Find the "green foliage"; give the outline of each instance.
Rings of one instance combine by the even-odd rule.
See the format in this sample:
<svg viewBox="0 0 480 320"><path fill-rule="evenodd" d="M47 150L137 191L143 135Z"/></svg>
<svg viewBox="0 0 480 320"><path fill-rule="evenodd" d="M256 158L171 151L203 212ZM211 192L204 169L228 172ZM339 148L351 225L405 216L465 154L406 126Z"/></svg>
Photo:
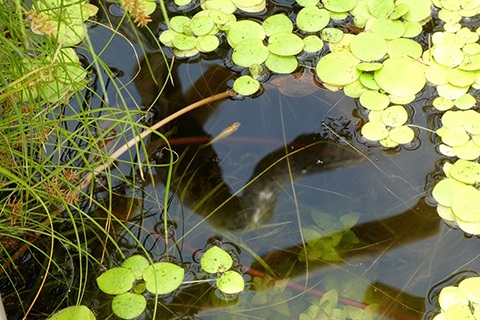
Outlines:
<svg viewBox="0 0 480 320"><path fill-rule="evenodd" d="M303 227L302 230L306 244L306 249L299 256L299 261L314 260L320 260L334 262L339 262L341 259L337 249L344 249L350 245L358 243L358 239L350 229L356 224L360 216L358 213L349 213L342 216L338 219L329 214L316 211L311 214L316 226Z"/></svg>
<svg viewBox="0 0 480 320"><path fill-rule="evenodd" d="M96 320L96 318L92 311L85 306L81 305L77 306L74 306L63 309L55 314L48 318L50 320Z"/></svg>
<svg viewBox="0 0 480 320"><path fill-rule="evenodd" d="M222 292L226 294L235 294L244 290L245 283L242 275L234 270L229 270L233 265L233 259L226 251L216 246L211 246L203 255L200 262L202 269L208 273L222 273L216 281L217 288Z"/></svg>
<svg viewBox="0 0 480 320"><path fill-rule="evenodd" d="M338 305L338 294L336 290L332 289L324 294L321 299L312 301L312 305L304 312L300 314L299 320L331 319L371 320L374 320L373 316L366 311L358 307Z"/></svg>
<svg viewBox="0 0 480 320"><path fill-rule="evenodd" d="M447 286L442 289L438 297L438 302L441 312L434 317L434 320L472 320L480 318L480 297L478 289L480 284L480 277L473 277L471 278L467 278L461 281L458 286Z"/></svg>

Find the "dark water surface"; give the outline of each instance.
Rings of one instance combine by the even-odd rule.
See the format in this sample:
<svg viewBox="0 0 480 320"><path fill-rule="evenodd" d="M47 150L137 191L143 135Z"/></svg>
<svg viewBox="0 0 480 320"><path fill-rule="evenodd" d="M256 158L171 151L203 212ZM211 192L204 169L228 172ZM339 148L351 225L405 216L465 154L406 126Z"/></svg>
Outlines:
<svg viewBox="0 0 480 320"><path fill-rule="evenodd" d="M344 96L342 92L333 93L320 88L310 95L299 97L289 97L280 93L271 81L265 84L265 91L257 97L238 100L232 99L221 101L202 126L205 133L214 136L233 123L240 122L241 126L235 133L213 145L223 180L234 192L241 192L262 159L302 135L329 131L321 123L330 118L351 122L349 129L351 133L349 143L344 145L364 161L335 170L315 173L308 168L291 183L282 184L271 218L263 223L271 225L254 231L225 231L212 226L174 196L168 216L177 226L175 238L180 239L178 247L169 252L185 263L194 262L192 256L195 250L205 247L211 236L222 240L227 248L238 246L238 259L241 264L263 269L256 260L263 256L277 274L290 274L292 283L323 291L336 288L340 295L362 302L369 290L369 302L375 301L380 303L380 319L420 319L434 308L429 301L436 284L464 270L477 270L477 238L464 237L461 231L451 229L443 224L435 212L435 208L427 204L428 194L444 160L435 150L436 144L425 130L418 130L419 138L413 145L388 152L377 146L368 147L355 128L361 120L354 100ZM199 299L171 298L164 301L166 308L176 316L163 312L161 318L181 318L182 312L199 319L294 319L309 306L315 294L299 291L290 287L285 290L272 290L264 302L252 291L242 292L229 308L214 309L210 298L206 297L204 285L183 290ZM366 245L341 254L343 262L313 261L306 265L297 263L289 264L293 250L302 246L302 238L299 230L313 224L312 215L321 211L336 219L346 213L355 212L360 213L360 219L354 231ZM212 65L223 66L222 60L179 61L178 75L183 97L202 78ZM141 222L144 229L151 232L140 235L156 261L165 254L164 243L151 235L152 227L161 224L162 205L146 202L143 209L150 215ZM122 40L117 39L103 57L112 66L123 70L126 75L121 79L126 83L137 68L135 57ZM432 92L428 89L410 107L413 117L412 123L425 128L431 120L427 105ZM158 202L163 201L164 186L160 184L157 188L146 186L146 194L157 193ZM104 30L98 28L92 31L93 40L101 43ZM131 84L132 100L141 101ZM294 78L286 82L288 87L296 85ZM198 305L194 307L187 305L196 301ZM199 184L210 182L194 180ZM113 52L125 52L121 56ZM202 135L200 140L209 139Z"/></svg>

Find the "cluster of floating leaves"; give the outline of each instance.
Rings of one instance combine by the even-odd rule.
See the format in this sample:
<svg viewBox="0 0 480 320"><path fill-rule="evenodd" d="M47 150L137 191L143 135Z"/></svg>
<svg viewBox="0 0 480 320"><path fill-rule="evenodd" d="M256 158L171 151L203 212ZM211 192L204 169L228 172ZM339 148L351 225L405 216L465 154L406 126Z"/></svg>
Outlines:
<svg viewBox="0 0 480 320"><path fill-rule="evenodd" d="M325 293L322 298L316 301L312 299L312 305L304 312L299 315L299 320L331 319L341 319L364 320L369 320L374 319L372 313L368 310L353 306L345 306L339 305L339 300L338 293L334 288Z"/></svg>
<svg viewBox="0 0 480 320"><path fill-rule="evenodd" d="M86 82L85 79L87 74L86 70L82 67L78 56L73 48L61 48L54 59L48 54L40 53L36 56L27 56L23 58L22 64L14 65L12 74L35 74L39 71L43 76L26 77L20 81L16 81L12 88L17 91L21 100L26 101L39 98L43 101L53 103L64 99L65 101L69 99L72 93L81 90Z"/></svg>
<svg viewBox="0 0 480 320"><path fill-rule="evenodd" d="M36 33L53 37L57 43L61 43L65 46L72 46L78 44L87 36L87 30L84 21L97 13L99 8L87 2L88 0L81 1L73 0L50 0L48 1L33 1L33 9L27 16L31 23L31 30Z"/></svg>
<svg viewBox="0 0 480 320"><path fill-rule="evenodd" d="M185 271L181 267L169 262L159 262L150 264L145 257L138 255L134 255L125 260L121 267L115 267L106 271L97 278L97 284L100 290L111 295L115 295L112 301L112 310L114 314L123 319L132 319L142 314L146 307L146 300L143 293L146 290L154 294L167 294L177 289L183 281Z"/></svg>
<svg viewBox="0 0 480 320"><path fill-rule="evenodd" d="M459 159L454 164L446 163L443 168L446 178L437 183L432 192L434 197L438 203L437 207L437 211L440 217L450 225L459 227L464 231L471 234L480 234L480 208L478 205L478 199L480 199L480 192L477 188L480 182L480 164L475 162Z"/></svg>
<svg viewBox="0 0 480 320"><path fill-rule="evenodd" d="M432 320L469 320L480 319L480 293L478 289L480 285L480 277L471 277L461 281L458 286L448 286L443 288L440 293L438 298L438 302L442 312L438 314Z"/></svg>
<svg viewBox="0 0 480 320"><path fill-rule="evenodd" d="M348 213L343 215L338 219L329 214L321 212L315 211L310 214L315 223L307 227L303 227L302 230L306 244L305 250L299 256L299 261L313 261L317 260L337 262L342 260L337 250L342 249L342 245L356 243L359 241L351 229L359 220L361 214L355 213Z"/></svg>
<svg viewBox="0 0 480 320"><path fill-rule="evenodd" d="M245 284L243 277L239 272L231 269L233 265L233 259L226 251L216 246L211 246L203 255L200 261L200 264L203 270L211 274L221 274L216 281L217 288L222 292L226 294L235 294L244 290Z"/></svg>

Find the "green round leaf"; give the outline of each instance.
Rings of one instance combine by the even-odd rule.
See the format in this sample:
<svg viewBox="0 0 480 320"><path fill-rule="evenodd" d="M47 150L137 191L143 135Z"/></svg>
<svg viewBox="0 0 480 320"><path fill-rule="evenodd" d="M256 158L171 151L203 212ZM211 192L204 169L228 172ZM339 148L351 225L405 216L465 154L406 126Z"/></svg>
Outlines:
<svg viewBox="0 0 480 320"><path fill-rule="evenodd" d="M269 54L267 47L265 47L262 41L258 39L249 39L237 44L233 51L232 59L235 64L245 67L249 67L254 64L262 64L267 58Z"/></svg>
<svg viewBox="0 0 480 320"><path fill-rule="evenodd" d="M342 39L344 34L342 30L334 28L324 28L321 32L321 36L324 41L332 43L338 43Z"/></svg>
<svg viewBox="0 0 480 320"><path fill-rule="evenodd" d="M277 55L284 56L289 56L296 55L302 51L304 46L304 42L300 37L295 34L286 32L280 32L272 35L269 39L268 50L273 53Z"/></svg>
<svg viewBox="0 0 480 320"><path fill-rule="evenodd" d="M480 157L480 148L477 144L470 140L466 143L460 146L456 146L452 147L453 152L458 158L468 160L474 160Z"/></svg>
<svg viewBox="0 0 480 320"><path fill-rule="evenodd" d="M389 105L390 101L388 97L384 94L376 91L371 90L363 92L360 97L360 101L361 105L370 110L383 110Z"/></svg>
<svg viewBox="0 0 480 320"><path fill-rule="evenodd" d="M357 69L361 71L366 71L366 72L378 70L382 68L383 66L383 64L382 63L374 62L363 62L357 65Z"/></svg>
<svg viewBox="0 0 480 320"><path fill-rule="evenodd" d="M229 25L230 27L227 32L227 40L230 46L234 48L240 43L246 40L250 39L254 39L263 40L265 37L265 31L263 27L258 23L253 21L247 20L243 20L239 21L233 22Z"/></svg>
<svg viewBox="0 0 480 320"><path fill-rule="evenodd" d="M238 78L234 81L233 88L234 91L242 95L247 96L251 95L258 91L260 87L260 85L259 81L247 75L245 75Z"/></svg>
<svg viewBox="0 0 480 320"><path fill-rule="evenodd" d="M444 311L448 310L451 306L456 305L467 305L468 307L468 298L464 293L460 291L458 287L451 286L447 286L442 289L439 295L438 300L439 303L442 310Z"/></svg>
<svg viewBox="0 0 480 320"><path fill-rule="evenodd" d="M323 3L326 9L327 9L334 12L346 12L352 10L356 5L358 0L323 0Z"/></svg>
<svg viewBox="0 0 480 320"><path fill-rule="evenodd" d="M114 314L123 319L132 319L137 317L142 314L146 307L146 300L144 296L140 294L132 293L127 292L119 295L115 296L112 301L112 310Z"/></svg>
<svg viewBox="0 0 480 320"><path fill-rule="evenodd" d="M368 9L372 16L376 17L377 18L384 18L389 16L393 11L395 7L394 1L392 0L368 0Z"/></svg>
<svg viewBox="0 0 480 320"><path fill-rule="evenodd" d="M434 198L437 202L443 206L447 207L451 207L452 203L453 197L459 190L465 186L464 184L450 178L446 178L437 183L433 189L432 194Z"/></svg>
<svg viewBox="0 0 480 320"><path fill-rule="evenodd" d="M477 289L480 288L480 277L470 277L472 278L468 278L461 281L458 287L460 291L464 293L468 298L471 302L478 304L480 303L480 291Z"/></svg>
<svg viewBox="0 0 480 320"><path fill-rule="evenodd" d="M296 57L294 56L279 56L272 53L271 52L264 64L268 67L267 68L274 72L281 74L289 74L296 70L298 66L298 61Z"/></svg>
<svg viewBox="0 0 480 320"><path fill-rule="evenodd" d="M227 271L231 268L233 264L233 260L231 256L224 250L216 246L213 246L204 253L202 257L200 262L202 269L209 273L215 273Z"/></svg>
<svg viewBox="0 0 480 320"><path fill-rule="evenodd" d="M393 57L384 61L382 69L375 71L375 80L383 90L393 95L400 96L410 96L416 94L425 86L426 80L422 67L416 62L410 59L399 57Z"/></svg>
<svg viewBox="0 0 480 320"><path fill-rule="evenodd" d="M198 43L196 49L201 52L209 52L213 51L217 49L220 43L218 37L214 35L206 35L208 36L199 37L198 39Z"/></svg>
<svg viewBox="0 0 480 320"><path fill-rule="evenodd" d="M475 162L463 160L464 159L459 159L452 165L449 171L450 176L455 179L466 184L472 185L476 184L480 182L480 164Z"/></svg>
<svg viewBox="0 0 480 320"><path fill-rule="evenodd" d="M267 36L269 37L274 34L277 33L282 32L286 32L291 33L293 30L293 22L284 14L276 14L269 17L264 21L262 25L265 30Z"/></svg>
<svg viewBox="0 0 480 320"><path fill-rule="evenodd" d="M480 199L480 191L472 186L464 186L455 194L452 200L452 209L456 217L461 220L467 222L480 222L480 207L478 204L478 199Z"/></svg>
<svg viewBox="0 0 480 320"><path fill-rule="evenodd" d="M183 33L184 29L185 26L189 26L191 21L191 19L185 16L175 16L170 19L170 29L178 33Z"/></svg>
<svg viewBox="0 0 480 320"><path fill-rule="evenodd" d="M384 123L383 123L379 121L375 121L373 122L368 122L364 124L361 130L361 133L366 139L374 141L378 141L387 138L389 133Z"/></svg>
<svg viewBox="0 0 480 320"><path fill-rule="evenodd" d="M438 133L442 138L442 142L453 147L455 146L459 146L463 145L468 142L470 138L469 136L463 128L459 127L455 127L451 128L445 128L442 130L438 131Z"/></svg>
<svg viewBox="0 0 480 320"><path fill-rule="evenodd" d="M214 25L214 21L211 17L205 16L203 17L194 17L191 21L189 26L193 32L196 36L202 36L206 35L213 29Z"/></svg>
<svg viewBox="0 0 480 320"><path fill-rule="evenodd" d="M350 46L351 51L355 57L366 62L378 60L384 57L387 52L387 44L385 40L381 35L374 33L365 32L359 34L351 41Z"/></svg>
<svg viewBox="0 0 480 320"><path fill-rule="evenodd" d="M183 281L184 277L184 269L172 263L166 262L158 262L146 268L143 274L143 278L145 282L147 290L152 293L157 294L166 294L172 292L178 288Z"/></svg>
<svg viewBox="0 0 480 320"><path fill-rule="evenodd" d="M396 3L397 6L403 4L408 5L410 10L403 16L404 20L417 22L429 19L431 15L431 7L432 5L431 0L397 0Z"/></svg>
<svg viewBox="0 0 480 320"><path fill-rule="evenodd" d="M439 97L435 98L432 104L437 110L441 111L445 111L450 109L454 106L454 102L452 100L444 98L445 97Z"/></svg>
<svg viewBox="0 0 480 320"><path fill-rule="evenodd" d="M330 53L320 59L316 66L317 75L319 76L320 80L326 83L337 86L344 86L358 79L361 73L356 67L360 61L352 54L346 51L339 51Z"/></svg>
<svg viewBox="0 0 480 320"><path fill-rule="evenodd" d="M149 266L149 262L148 261L144 256L138 255L133 255L125 260L122 266L124 268L126 268L132 270L137 280L142 279L143 273L145 269Z"/></svg>
<svg viewBox="0 0 480 320"><path fill-rule="evenodd" d="M80 306L74 306L68 307L56 313L48 319L51 320L96 320L96 318L94 314L90 309L83 305L78 305Z"/></svg>
<svg viewBox="0 0 480 320"><path fill-rule="evenodd" d="M409 57L413 59L419 59L421 56L423 51L421 45L417 42L410 39L401 38L399 39L395 39L388 42L388 47L387 52L390 57Z"/></svg>
<svg viewBox="0 0 480 320"><path fill-rule="evenodd" d="M395 105L385 109L382 115L382 121L388 126L396 127L405 124L408 119L408 114L404 107L400 105Z"/></svg>
<svg viewBox="0 0 480 320"><path fill-rule="evenodd" d="M324 44L322 40L317 36L313 35L311 35L304 38L303 37L304 47L304 51L307 52L311 52L311 53L320 51L323 48Z"/></svg>
<svg viewBox="0 0 480 320"><path fill-rule="evenodd" d="M96 279L99 289L108 294L116 295L119 294L124 293L132 289L133 284L136 279L134 272L130 269L122 267L115 267L106 271L102 274Z"/></svg>
<svg viewBox="0 0 480 320"><path fill-rule="evenodd" d="M242 275L236 271L230 270L223 273L221 277L217 279L216 285L219 290L226 294L235 294L240 292L244 290L245 282Z"/></svg>
<svg viewBox="0 0 480 320"><path fill-rule="evenodd" d="M399 144L404 144L409 143L414 139L415 135L413 129L407 126L402 126L394 127L389 133L389 138L393 141Z"/></svg>
<svg viewBox="0 0 480 320"><path fill-rule="evenodd" d="M297 27L301 30L308 32L317 32L324 28L328 24L330 20L330 16L328 11L324 9L320 9L315 6L306 7L301 9L297 15L296 20Z"/></svg>
<svg viewBox="0 0 480 320"><path fill-rule="evenodd" d="M374 21L371 26L371 31L381 36L385 39L397 39L402 37L405 31L405 27L403 22L386 18L379 18Z"/></svg>

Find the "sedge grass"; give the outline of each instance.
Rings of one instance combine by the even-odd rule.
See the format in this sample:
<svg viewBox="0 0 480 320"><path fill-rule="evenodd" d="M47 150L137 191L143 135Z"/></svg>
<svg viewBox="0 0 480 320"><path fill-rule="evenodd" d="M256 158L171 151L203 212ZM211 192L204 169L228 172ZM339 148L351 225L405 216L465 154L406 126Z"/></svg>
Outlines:
<svg viewBox="0 0 480 320"><path fill-rule="evenodd" d="M135 172L149 172L149 165L147 154L144 137L152 132L158 133L141 122L147 112L128 102L131 95L126 84L115 78L101 58L102 49L94 48L88 38L75 49L89 53L90 59L88 81L71 77L67 66L59 58L62 46L50 38L32 32L24 16L30 10L24 2L5 2L0 11L0 54L3 73L0 84L0 193L0 266L2 297L15 318L28 318L33 312L50 313L68 304L80 304L92 278L103 265L111 265L112 252L124 255L113 234L120 232L127 233L139 250L149 256L138 237L130 231L124 221L111 213L117 185L132 190L141 189ZM67 91L59 91L56 99L39 95L45 87L44 79L54 71L65 75L65 82L72 82ZM55 287L73 293L32 312L35 302L56 299L42 295ZM91 212L101 212L105 214L102 219ZM52 90L64 90L60 85L53 85ZM92 242L100 251L92 251ZM33 278L28 272L38 270ZM118 149L122 151L116 155L111 152ZM97 88L92 87L93 82L100 84ZM25 288L32 288L29 294ZM44 60L50 63L41 65ZM11 309L16 304L16 311Z"/></svg>

